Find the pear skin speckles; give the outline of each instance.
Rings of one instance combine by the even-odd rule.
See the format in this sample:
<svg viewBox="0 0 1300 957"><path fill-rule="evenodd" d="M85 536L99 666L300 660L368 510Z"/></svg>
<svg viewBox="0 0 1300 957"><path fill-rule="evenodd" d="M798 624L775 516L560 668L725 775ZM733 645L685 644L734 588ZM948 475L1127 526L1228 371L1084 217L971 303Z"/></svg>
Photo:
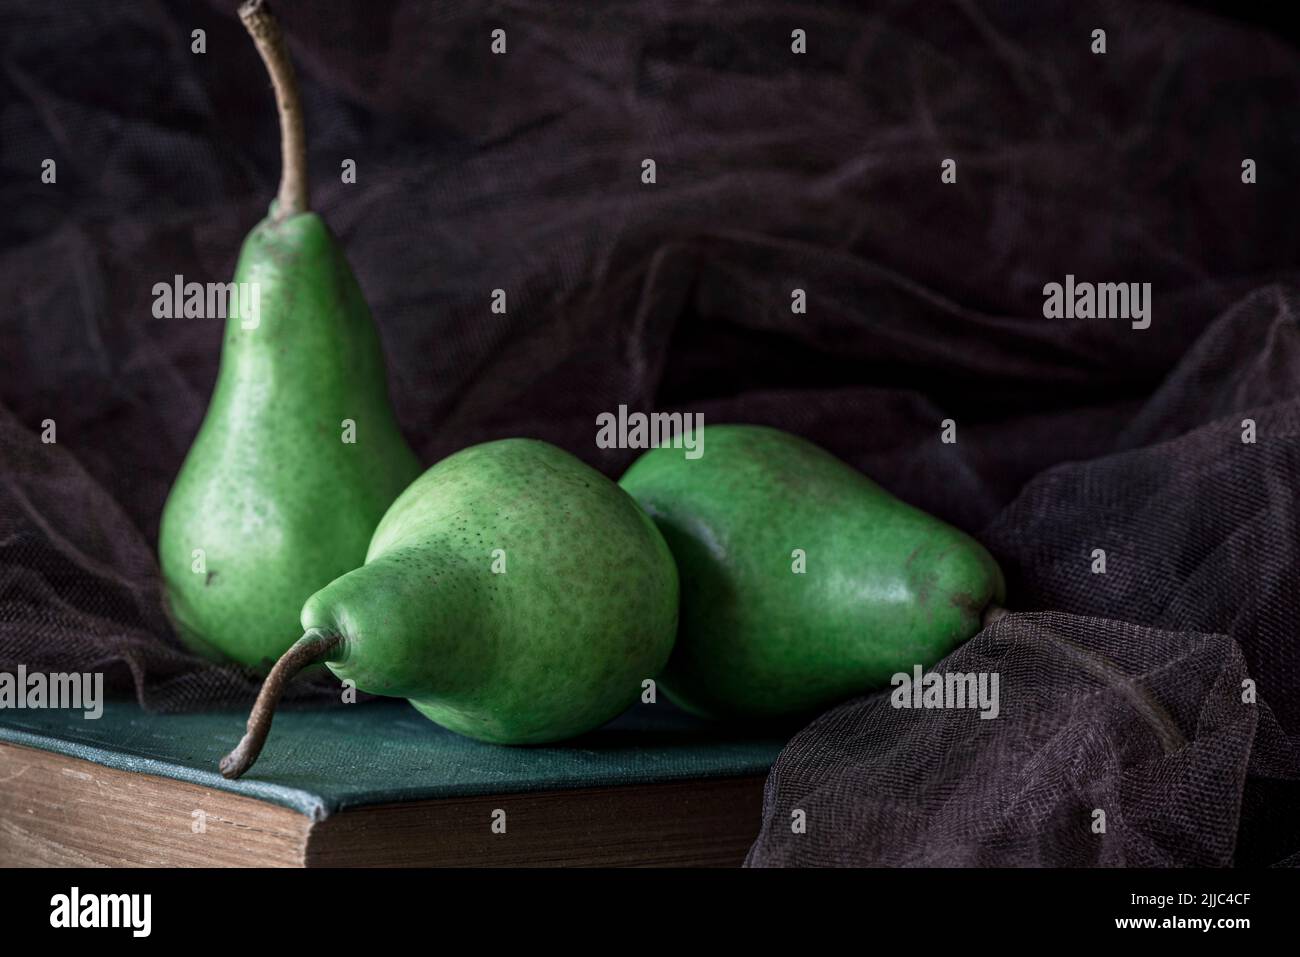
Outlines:
<svg viewBox="0 0 1300 957"><path fill-rule="evenodd" d="M302 635L297 622L303 603L312 593L363 562L370 535L392 501L419 474L420 464L400 433L390 405L380 343L359 287L330 232L319 217L308 212L277 223L263 221L246 238L234 282L258 284L261 321L247 329L236 314L228 318L221 366L211 404L164 507L158 548L170 614L183 641L202 653L265 668ZM350 443L344 421L353 423Z"/></svg>
<svg viewBox="0 0 1300 957"><path fill-rule="evenodd" d="M375 531L364 566L338 579L307 601L301 626L345 631L348 657L329 666L340 679L352 679L362 691L409 698L424 716L459 733L494 743L527 744L561 740L595 728L631 705L668 659L676 629L678 593L676 566L656 526L622 489L569 454L542 441L509 439L467 448L430 468L395 501Z"/></svg>

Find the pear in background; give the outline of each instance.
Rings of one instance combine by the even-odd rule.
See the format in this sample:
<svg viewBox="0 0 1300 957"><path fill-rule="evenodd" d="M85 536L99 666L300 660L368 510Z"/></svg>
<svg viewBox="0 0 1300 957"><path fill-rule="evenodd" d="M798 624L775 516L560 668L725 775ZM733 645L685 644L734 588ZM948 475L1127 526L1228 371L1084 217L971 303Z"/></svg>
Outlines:
<svg viewBox="0 0 1300 957"><path fill-rule="evenodd" d="M888 684L893 674L931 665L981 629L983 616L1004 599L1004 576L989 553L968 535L895 498L850 466L809 442L772 428L719 424L703 428L703 455L691 461L678 449L664 447L648 451L629 468L620 483L653 517L677 561L681 585L679 638L661 684L671 699L696 714L720 718L769 717L808 712Z"/></svg>

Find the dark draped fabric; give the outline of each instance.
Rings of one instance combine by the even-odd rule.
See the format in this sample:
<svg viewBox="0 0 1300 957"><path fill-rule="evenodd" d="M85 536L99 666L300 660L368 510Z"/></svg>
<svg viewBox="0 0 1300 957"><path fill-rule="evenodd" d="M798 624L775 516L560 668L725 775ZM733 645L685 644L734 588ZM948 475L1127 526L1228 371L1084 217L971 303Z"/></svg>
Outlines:
<svg viewBox="0 0 1300 957"><path fill-rule="evenodd" d="M838 705L800 730L772 769L752 864L1293 864L1300 849L1300 514L1300 360L1295 112L1300 101L1300 54L1287 36L1195 8L1145 2L761 3L387 3L279 6L305 92L314 203L341 240L377 318L400 424L426 464L470 443L517 434L549 439L615 477L638 453L595 447L596 415L622 405L783 427L821 444L905 499L980 537L1008 572L1010 614L952 653L939 670L1000 674L1001 714L891 708L888 690ZM104 670L115 689L166 712L248 700L255 676L195 659L176 642L163 615L155 553L160 508L208 403L223 337L220 320L153 318L156 281L228 281L243 236L266 211L279 173L277 126L263 70L229 3L147 4L7 2L0 38L0 669ZM1044 284L1077 281L1151 283L1151 323L1044 317ZM507 290L507 313L491 311L492 290ZM956 183L941 182L941 162L956 160ZM807 53L791 52L793 30L806 31ZM793 289L806 290L807 312L791 311ZM40 181L44 159L56 161L57 182ZM340 181L345 159L356 161L356 184ZM1106 30L1106 53L1092 53L1094 29ZM656 161L656 183L641 182L644 159ZM509 52L489 50L498 27Z"/></svg>

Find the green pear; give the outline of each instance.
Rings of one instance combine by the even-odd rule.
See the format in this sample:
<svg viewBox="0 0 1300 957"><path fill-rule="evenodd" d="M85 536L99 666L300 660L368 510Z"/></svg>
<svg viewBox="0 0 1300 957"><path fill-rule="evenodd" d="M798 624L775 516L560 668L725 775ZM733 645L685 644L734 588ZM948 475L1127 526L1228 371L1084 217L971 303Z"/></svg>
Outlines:
<svg viewBox="0 0 1300 957"><path fill-rule="evenodd" d="M270 215L252 230L243 246L233 281L246 295L232 296L218 378L206 416L171 491L162 515L159 551L169 611L183 641L200 652L257 668L275 660L294 641L298 610L308 596L363 561L370 536L389 505L420 471L419 462L401 435L389 402L382 350L367 305L335 238L319 216L307 209L300 110L288 60L274 22L263 4L250 2L240 11L271 71L280 103L286 155L284 180Z"/></svg>
<svg viewBox="0 0 1300 957"><path fill-rule="evenodd" d="M566 452L539 440L507 439L466 448L430 468L393 503L375 531L364 565L339 578L306 600L300 621L306 632L269 675L239 747L221 763L222 774L238 778L258 756L284 683L300 668L322 660L335 675L367 693L408 698L421 713L438 724L478 740L502 744L536 744L564 739L598 727L633 703L668 660L676 630L678 583L672 556L652 521L620 487Z"/></svg>
<svg viewBox="0 0 1300 957"><path fill-rule="evenodd" d="M676 560L682 583L678 641L660 683L671 699L689 711L712 718L770 717L807 712L888 684L894 674L930 665L980 630L983 615L1004 599L1004 579L993 557L968 535L893 497L853 468L811 443L773 428L722 424L701 429L702 455L688 460L681 449L655 448L636 460L619 482L655 520Z"/></svg>

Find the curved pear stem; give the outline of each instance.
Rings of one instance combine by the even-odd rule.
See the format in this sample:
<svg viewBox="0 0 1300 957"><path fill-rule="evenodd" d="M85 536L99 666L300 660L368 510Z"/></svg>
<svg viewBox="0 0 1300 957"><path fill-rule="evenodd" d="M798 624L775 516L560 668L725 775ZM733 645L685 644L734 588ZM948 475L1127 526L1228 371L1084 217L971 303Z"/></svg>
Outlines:
<svg viewBox="0 0 1300 957"><path fill-rule="evenodd" d="M268 675L250 712L246 732L236 747L220 761L219 768L222 775L230 779L238 779L255 763L263 748L271 727L275 710L289 681L306 667L326 660L342 643L342 636L311 629L283 654Z"/></svg>
<svg viewBox="0 0 1300 957"><path fill-rule="evenodd" d="M279 24L265 0L248 0L239 7L239 16L253 40L270 76L276 97L281 135L282 172L274 217L276 222L307 211L309 207L304 120L299 91L292 64Z"/></svg>

